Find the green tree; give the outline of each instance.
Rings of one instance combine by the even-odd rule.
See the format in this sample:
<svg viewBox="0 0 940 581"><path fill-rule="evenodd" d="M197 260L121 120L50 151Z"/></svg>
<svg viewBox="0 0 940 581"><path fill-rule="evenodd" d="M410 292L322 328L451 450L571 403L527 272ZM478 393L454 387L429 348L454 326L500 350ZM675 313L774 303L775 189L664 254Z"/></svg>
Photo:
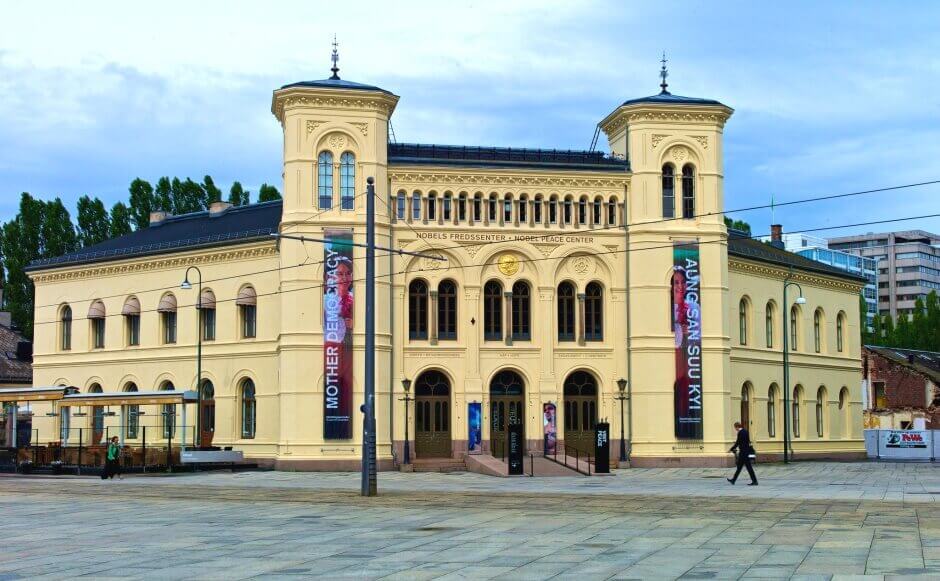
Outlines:
<svg viewBox="0 0 940 581"><path fill-rule="evenodd" d="M205 198L205 192L201 185L188 178L184 181L181 181L177 178L172 178L171 187L173 202L173 208L172 213L179 215L200 211L206 209Z"/></svg>
<svg viewBox="0 0 940 581"><path fill-rule="evenodd" d="M48 258L60 256L74 251L79 248L78 237L70 215L59 197L52 201L43 203L42 208L43 215L42 220L41 239L42 245L41 258Z"/></svg>
<svg viewBox="0 0 940 581"><path fill-rule="evenodd" d="M748 236L752 236L751 228L750 224L742 220L734 220L728 216L724 216L724 222L727 228L732 228L740 231L744 233Z"/></svg>
<svg viewBox="0 0 940 581"><path fill-rule="evenodd" d="M222 197L222 192L214 183L213 179L209 175L205 175L201 186L204 193L204 207L207 208L213 202L221 201Z"/></svg>
<svg viewBox="0 0 940 581"><path fill-rule="evenodd" d="M6 307L11 313L12 321L15 326L21 329L26 337L32 337L34 292L32 283L26 274L25 269L32 260L41 258L42 244L41 238L44 213L43 203L24 192L21 196L18 214L3 226L0 232L0 245L5 273L4 300Z"/></svg>
<svg viewBox="0 0 940 581"><path fill-rule="evenodd" d="M154 209L155 202L153 188L150 183L137 177L133 180L129 187L129 208L131 215L131 220L137 230L149 227L149 222L150 214Z"/></svg>
<svg viewBox="0 0 940 581"><path fill-rule="evenodd" d="M162 176L158 181L155 189L153 206L155 211L156 210L172 213L174 209L173 206L173 194L170 179L166 176Z"/></svg>
<svg viewBox="0 0 940 581"><path fill-rule="evenodd" d="M909 348L914 342L913 328L909 316L903 313L899 313L895 325L895 336L894 343L892 346L900 348Z"/></svg>
<svg viewBox="0 0 940 581"><path fill-rule="evenodd" d="M236 181L231 186L228 202L236 206L249 205L249 192L245 190L240 182Z"/></svg>
<svg viewBox="0 0 940 581"><path fill-rule="evenodd" d="M883 346L896 347L896 336L894 320L889 313L883 316L882 326L884 331Z"/></svg>
<svg viewBox="0 0 940 581"><path fill-rule="evenodd" d="M918 297L915 302L915 306L911 324L911 340L910 347L917 349L926 350L930 348L929 341L929 331L927 327L926 307L923 299Z"/></svg>
<svg viewBox="0 0 940 581"><path fill-rule="evenodd" d="M112 208L110 212L110 237L114 238L126 235L132 233L131 220L131 213L129 208L122 202L117 202Z"/></svg>
<svg viewBox="0 0 940 581"><path fill-rule="evenodd" d="M110 219L107 211L101 200L97 198L93 199L86 195L78 199L77 206L78 238L82 248L104 241L110 237Z"/></svg>
<svg viewBox="0 0 940 581"><path fill-rule="evenodd" d="M925 319L925 323L927 330L927 349L933 351L940 351L940 297L936 291L931 291L927 296L925 303L925 308L926 314Z"/></svg>
<svg viewBox="0 0 940 581"><path fill-rule="evenodd" d="M884 345L884 336L883 319L881 313L876 313L873 318L873 327L872 336L870 339L869 344L878 345Z"/></svg>
<svg viewBox="0 0 940 581"><path fill-rule="evenodd" d="M281 195L276 187L264 183L259 187L258 198L259 203L281 199Z"/></svg>

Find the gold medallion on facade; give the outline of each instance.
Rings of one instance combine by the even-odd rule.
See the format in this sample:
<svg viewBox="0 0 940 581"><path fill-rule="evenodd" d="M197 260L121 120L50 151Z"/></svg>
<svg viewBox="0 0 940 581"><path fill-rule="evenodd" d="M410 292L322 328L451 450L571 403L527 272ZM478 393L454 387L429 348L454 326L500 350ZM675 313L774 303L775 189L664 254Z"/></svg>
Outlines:
<svg viewBox="0 0 940 581"><path fill-rule="evenodd" d="M506 276L511 276L517 273L519 269L519 263L516 257L510 254L504 254L499 257L497 264L499 271Z"/></svg>

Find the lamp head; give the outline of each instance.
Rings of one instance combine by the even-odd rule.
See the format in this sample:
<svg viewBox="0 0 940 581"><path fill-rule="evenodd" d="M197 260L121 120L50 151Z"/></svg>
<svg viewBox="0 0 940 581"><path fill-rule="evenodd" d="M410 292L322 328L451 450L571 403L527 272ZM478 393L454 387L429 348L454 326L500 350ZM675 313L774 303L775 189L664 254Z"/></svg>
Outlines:
<svg viewBox="0 0 940 581"><path fill-rule="evenodd" d="M180 287L181 289L188 290L192 288L191 284L188 280L188 275L181 284Z"/></svg>
<svg viewBox="0 0 940 581"><path fill-rule="evenodd" d="M405 393L408 394L410 391L412 380L406 378L401 381Z"/></svg>
<svg viewBox="0 0 940 581"><path fill-rule="evenodd" d="M621 394L623 394L627 386L628 382L625 378L621 378L617 380L617 385L619 390Z"/></svg>
<svg viewBox="0 0 940 581"><path fill-rule="evenodd" d="M807 301L806 301L805 297L801 296L800 296L795 299L795 303L799 305L805 305Z"/></svg>

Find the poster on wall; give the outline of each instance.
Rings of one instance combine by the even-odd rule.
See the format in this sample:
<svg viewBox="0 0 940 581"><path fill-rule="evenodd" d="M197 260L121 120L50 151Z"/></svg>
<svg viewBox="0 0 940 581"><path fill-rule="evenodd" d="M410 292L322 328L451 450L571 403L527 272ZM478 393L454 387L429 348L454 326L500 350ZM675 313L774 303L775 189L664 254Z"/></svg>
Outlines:
<svg viewBox="0 0 940 581"><path fill-rule="evenodd" d="M700 288L699 244L694 242L677 242L673 248L672 305L672 322L675 345L675 364L676 378L674 386L675 416L675 436L679 439L703 439L701 319Z"/></svg>
<svg viewBox="0 0 940 581"><path fill-rule="evenodd" d="M478 454L482 453L482 402L468 402L468 454Z"/></svg>
<svg viewBox="0 0 940 581"><path fill-rule="evenodd" d="M353 320L354 306L352 252L352 230L336 230L326 229L323 236L329 241L324 246L323 322L324 336L324 438L330 440L352 438L353 358Z"/></svg>
<svg viewBox="0 0 940 581"><path fill-rule="evenodd" d="M557 435L556 418L556 405L551 402L543 403L543 421L544 455L554 455L556 450Z"/></svg>

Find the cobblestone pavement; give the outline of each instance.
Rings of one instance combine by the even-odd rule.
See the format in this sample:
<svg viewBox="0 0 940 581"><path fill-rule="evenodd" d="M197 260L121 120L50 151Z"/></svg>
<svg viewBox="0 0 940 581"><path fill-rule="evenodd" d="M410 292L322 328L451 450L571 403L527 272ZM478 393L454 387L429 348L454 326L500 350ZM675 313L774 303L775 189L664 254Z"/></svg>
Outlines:
<svg viewBox="0 0 940 581"><path fill-rule="evenodd" d="M367 499L358 496L358 474L264 473L131 477L119 482L82 478L0 477L0 579L93 577L97 578L224 579L298 577L381 579L611 579L850 578L940 577L940 476L930 464L807 464L760 466L761 487L729 486L722 478L728 470L708 469L625 470L607 477L497 479L473 474L379 474L381 496Z"/></svg>

